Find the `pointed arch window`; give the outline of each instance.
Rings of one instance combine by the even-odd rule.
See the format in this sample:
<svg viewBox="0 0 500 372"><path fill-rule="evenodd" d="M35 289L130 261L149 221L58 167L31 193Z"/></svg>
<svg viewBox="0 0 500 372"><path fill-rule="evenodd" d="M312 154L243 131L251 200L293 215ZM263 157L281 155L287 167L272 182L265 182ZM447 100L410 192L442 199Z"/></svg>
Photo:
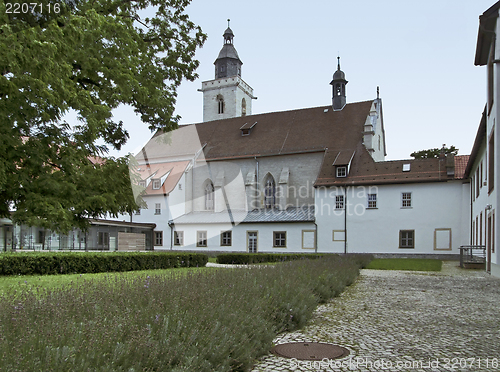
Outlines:
<svg viewBox="0 0 500 372"><path fill-rule="evenodd" d="M244 97L242 100L242 116L246 116L246 101Z"/></svg>
<svg viewBox="0 0 500 372"><path fill-rule="evenodd" d="M224 112L224 100L222 96L220 95L217 96L218 114L223 114Z"/></svg>
<svg viewBox="0 0 500 372"><path fill-rule="evenodd" d="M214 210L214 187L212 182L208 182L205 187L205 210Z"/></svg>
<svg viewBox="0 0 500 372"><path fill-rule="evenodd" d="M274 208L276 204L276 187L274 179L270 174L266 179L265 186L265 195L264 202L265 208Z"/></svg>

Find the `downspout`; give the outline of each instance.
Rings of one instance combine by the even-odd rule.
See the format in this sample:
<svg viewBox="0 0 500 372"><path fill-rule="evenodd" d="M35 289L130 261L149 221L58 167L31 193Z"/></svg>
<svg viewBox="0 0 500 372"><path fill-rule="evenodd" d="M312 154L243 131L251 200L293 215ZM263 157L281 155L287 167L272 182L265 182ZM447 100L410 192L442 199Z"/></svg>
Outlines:
<svg viewBox="0 0 500 372"><path fill-rule="evenodd" d="M173 250L173 229L175 225L174 226L173 220L169 220L168 222L169 228L170 226L171 237L170 241L171 243L170 250Z"/></svg>
<svg viewBox="0 0 500 372"><path fill-rule="evenodd" d="M344 239L344 254L347 254L347 211L347 187L344 186L343 188L345 197L344 212Z"/></svg>
<svg viewBox="0 0 500 372"><path fill-rule="evenodd" d="M472 229L473 221L473 189L472 184L473 186L472 179L470 185L470 221L469 225L470 227L470 235L469 242L470 240L470 245L473 245L473 227Z"/></svg>
<svg viewBox="0 0 500 372"><path fill-rule="evenodd" d="M318 247L317 246L318 227L318 226L316 222L317 221L312 222L314 223L316 231L315 232L315 253L319 252L317 250Z"/></svg>

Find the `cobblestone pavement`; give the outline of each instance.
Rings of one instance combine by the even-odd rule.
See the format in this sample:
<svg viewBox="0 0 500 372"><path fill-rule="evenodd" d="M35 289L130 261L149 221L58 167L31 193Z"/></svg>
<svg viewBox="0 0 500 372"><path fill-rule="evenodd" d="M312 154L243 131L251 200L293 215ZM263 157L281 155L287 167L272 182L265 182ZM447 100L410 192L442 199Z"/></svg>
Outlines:
<svg viewBox="0 0 500 372"><path fill-rule="evenodd" d="M350 356L341 359L312 362L300 361L269 355L262 357L251 372L284 371L426 371L500 371L500 280L480 271L459 269L457 262L444 262L443 271L436 273L371 270L362 270L359 279L341 295L330 302L317 308L313 318L305 328L292 333L281 334L274 340L275 344L290 342L325 342L343 346L350 350Z"/></svg>

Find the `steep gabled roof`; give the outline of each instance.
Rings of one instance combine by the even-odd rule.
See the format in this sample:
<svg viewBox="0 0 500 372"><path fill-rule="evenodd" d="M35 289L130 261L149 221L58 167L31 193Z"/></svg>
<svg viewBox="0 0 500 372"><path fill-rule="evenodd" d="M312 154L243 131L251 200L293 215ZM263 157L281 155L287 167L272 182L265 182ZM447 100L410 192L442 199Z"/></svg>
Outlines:
<svg viewBox="0 0 500 372"><path fill-rule="evenodd" d="M150 182L145 189L147 195L162 195L171 193L175 188L190 162L191 161L180 161L178 162L171 162L157 163L145 165L140 165L136 170L142 180L151 179L159 179L163 181L159 189L153 189L153 182Z"/></svg>

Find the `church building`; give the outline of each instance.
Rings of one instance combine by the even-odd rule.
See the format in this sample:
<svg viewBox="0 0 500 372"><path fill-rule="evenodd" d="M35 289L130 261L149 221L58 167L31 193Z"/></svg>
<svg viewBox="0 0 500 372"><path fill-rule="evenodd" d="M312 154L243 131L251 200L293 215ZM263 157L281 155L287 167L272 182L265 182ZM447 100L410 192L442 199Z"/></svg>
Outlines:
<svg viewBox="0 0 500 372"><path fill-rule="evenodd" d="M468 156L442 156L438 159L385 161L386 146L381 97L351 104L347 102L346 76L341 67L339 58L332 79L332 105L252 115L253 89L242 78L242 62L233 44L234 33L228 26L223 35L223 46L215 62L215 79L202 82L203 104L203 123L185 125L170 133L157 132L136 157L138 168L131 170L139 175L147 207L132 217L135 222L152 222L156 224L155 249L179 250L259 252L323 252L342 253L363 252L402 255L457 255L459 246L469 242L469 183L463 179Z"/></svg>

